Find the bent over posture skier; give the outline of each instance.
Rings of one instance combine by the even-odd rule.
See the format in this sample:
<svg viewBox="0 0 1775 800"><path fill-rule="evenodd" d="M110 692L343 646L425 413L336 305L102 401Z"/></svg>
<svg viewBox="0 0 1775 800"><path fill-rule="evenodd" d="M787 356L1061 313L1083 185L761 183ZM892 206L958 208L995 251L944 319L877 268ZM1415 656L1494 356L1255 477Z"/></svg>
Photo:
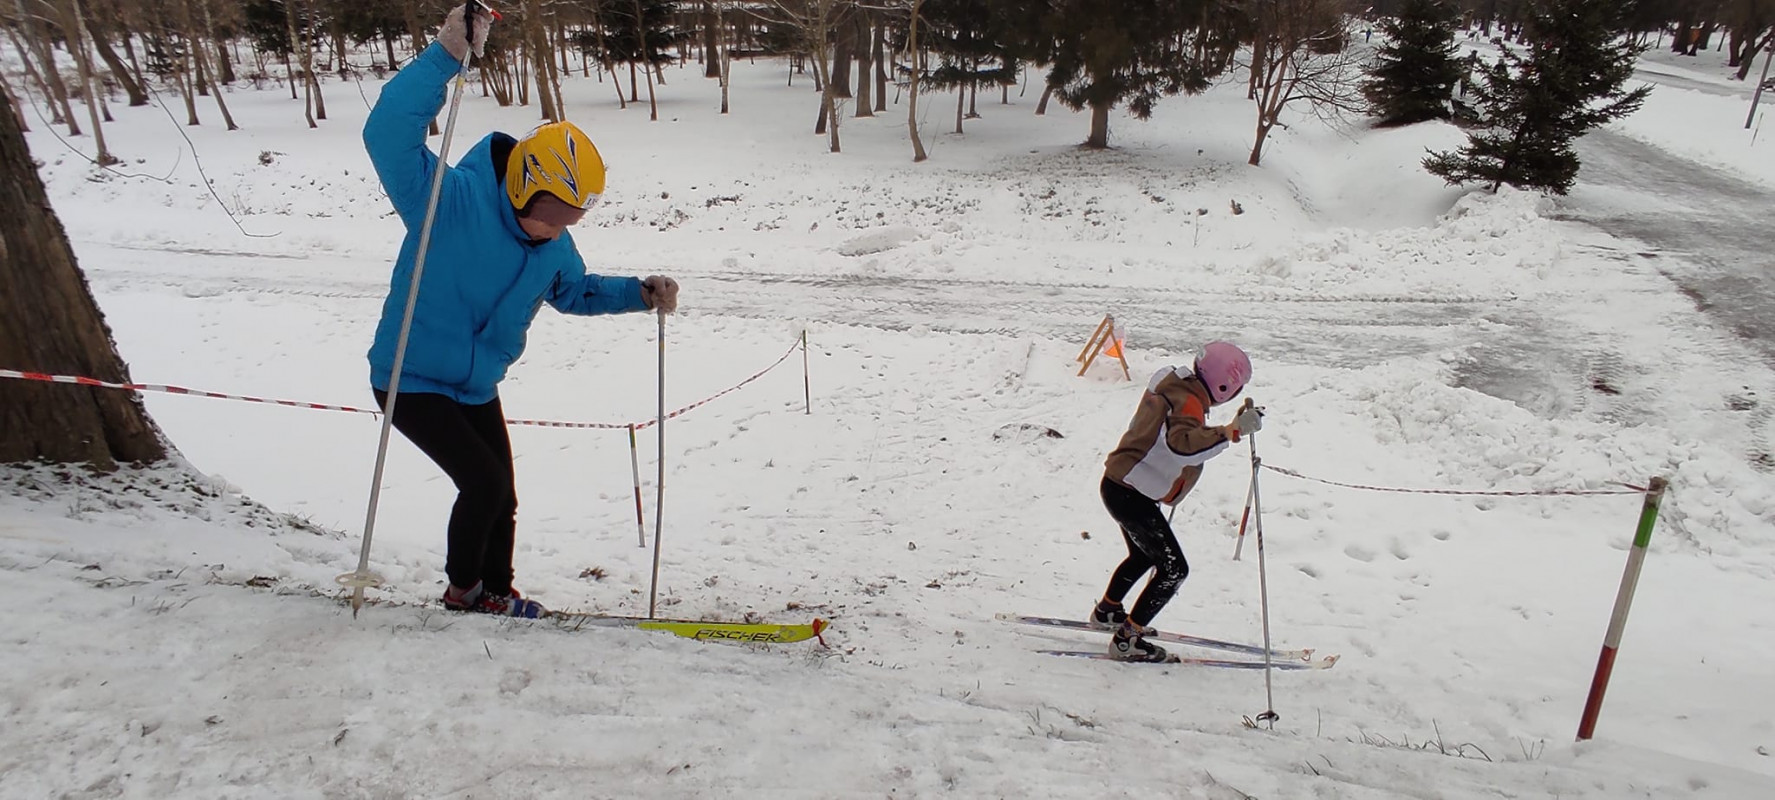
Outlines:
<svg viewBox="0 0 1775 800"><path fill-rule="evenodd" d="M1245 434L1260 431L1263 416L1253 407L1241 411L1230 426L1207 426L1206 409L1228 402L1238 395L1252 374L1250 360L1240 348L1224 341L1205 344L1189 370L1169 366L1153 374L1126 432L1108 457L1100 492L1106 508L1121 528L1130 555L1115 569L1104 595L1092 612L1091 622L1113 630L1109 654L1129 661L1164 661L1167 652L1143 638L1153 630L1148 627L1188 575L1189 565L1159 504L1176 505L1197 484L1205 462ZM1136 582L1150 571L1154 573L1130 613L1120 603Z"/></svg>
<svg viewBox="0 0 1775 800"><path fill-rule="evenodd" d="M525 347L527 329L543 302L567 314L591 315L676 308L677 284L669 278L605 277L589 273L568 230L596 204L605 186L605 166L587 135L567 121L543 125L521 139L497 132L487 135L453 166L444 165L426 145L427 129L444 104L447 85L473 51L482 52L492 17L477 9L470 43L462 4L448 15L436 41L386 84L365 125L363 137L371 162L406 230L368 360L375 399L386 411L394 360L435 172L445 170L400 377L393 425L449 476L458 492L448 524L444 605L449 609L536 618L546 613L542 606L512 588L516 500L512 451L497 386Z"/></svg>

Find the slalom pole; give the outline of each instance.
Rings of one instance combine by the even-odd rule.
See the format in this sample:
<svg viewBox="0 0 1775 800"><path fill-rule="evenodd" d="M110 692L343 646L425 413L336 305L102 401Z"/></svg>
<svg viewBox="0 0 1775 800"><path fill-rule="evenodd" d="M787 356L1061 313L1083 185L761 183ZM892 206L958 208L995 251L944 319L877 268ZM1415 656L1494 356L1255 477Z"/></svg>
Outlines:
<svg viewBox="0 0 1775 800"><path fill-rule="evenodd" d="M1592 738L1604 696L1612 671L1649 542L1667 486L1667 479L1655 476L1649 483L1636 533L1605 636L1603 645L1586 703L1582 713L1577 740L1582 741Z"/></svg>
<svg viewBox="0 0 1775 800"><path fill-rule="evenodd" d="M627 426L629 443L631 450L631 462L638 535L638 547L645 549L646 543L644 526L643 503L639 474L637 437L635 425L631 423Z"/></svg>
<svg viewBox="0 0 1775 800"><path fill-rule="evenodd" d="M658 410L656 420L658 431L658 473L656 485L656 528L653 546L652 573L650 586L648 619L655 618L658 576L660 559L660 543L663 521L663 495L665 471L665 404L666 318L664 309L657 312L659 349L658 358Z"/></svg>
<svg viewBox="0 0 1775 800"><path fill-rule="evenodd" d="M451 103L432 179L426 213L422 226L406 303L394 356L367 508L359 561L356 570L336 577L337 584L353 589L351 601L354 619L364 603L364 590L382 585L383 579L369 569L369 559L392 425L399 396L399 388L410 331L441 192L443 178L448 169L447 158L457 120L473 50L473 24L478 0L466 0L464 13L468 47L457 74Z"/></svg>
<svg viewBox="0 0 1775 800"><path fill-rule="evenodd" d="M1248 433L1252 474L1250 493L1260 577L1260 595L1264 653L1266 702L1266 711L1257 717L1258 722L1267 722L1271 731L1280 716L1274 711L1272 649L1267 588L1267 570L1261 514L1261 497L1258 487L1258 473L1261 468L1261 460L1256 451L1256 433ZM1243 408L1252 408L1255 402L1248 397Z"/></svg>

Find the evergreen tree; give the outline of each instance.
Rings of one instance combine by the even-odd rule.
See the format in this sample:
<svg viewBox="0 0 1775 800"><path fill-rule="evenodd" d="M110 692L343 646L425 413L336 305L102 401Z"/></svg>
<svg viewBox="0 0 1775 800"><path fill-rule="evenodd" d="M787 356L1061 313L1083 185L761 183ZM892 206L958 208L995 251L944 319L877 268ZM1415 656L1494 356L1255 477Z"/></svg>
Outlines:
<svg viewBox="0 0 1775 800"><path fill-rule="evenodd" d="M1018 63L1005 43L1009 26L1002 16L1008 6L998 0L926 0L921 9L921 19L924 25L920 38L921 48L938 54L939 66L920 75L921 86L931 89L960 89L965 96L957 99L956 133L962 133L963 103L967 102L967 117L978 117L971 97L982 84L992 86L1015 84Z"/></svg>
<svg viewBox="0 0 1775 800"><path fill-rule="evenodd" d="M1625 92L1622 87L1632 74L1636 57L1643 48L1623 39L1622 7L1614 0L1537 0L1528 11L1525 27L1528 55L1506 49L1501 60L1485 68L1473 93L1484 127L1469 134L1469 142L1457 152L1432 153L1423 163L1426 169L1451 184L1485 181L1494 192L1501 184L1566 193L1575 181L1581 163L1571 144L1591 129L1637 110L1650 90L1649 85Z"/></svg>
<svg viewBox="0 0 1775 800"><path fill-rule="evenodd" d="M1384 19L1379 26L1385 42L1377 48L1377 59L1362 90L1373 114L1379 117L1383 126L1397 126L1450 117L1449 101L1454 87L1462 77L1463 69L1456 57L1455 31L1459 13L1451 0L1405 0L1397 16Z"/></svg>
<svg viewBox="0 0 1775 800"><path fill-rule="evenodd" d="M1215 20L1236 16L1229 13L1208 14L1209 8L1223 5L1216 0L1052 0L1036 8L1034 28L1025 30L1017 45L1029 60L1052 65L1046 81L1062 104L1074 110L1091 109L1092 123L1086 147L1107 147L1109 110L1124 103L1135 118L1148 119L1160 96L1201 93L1230 66L1238 40L1226 27L1209 27Z"/></svg>

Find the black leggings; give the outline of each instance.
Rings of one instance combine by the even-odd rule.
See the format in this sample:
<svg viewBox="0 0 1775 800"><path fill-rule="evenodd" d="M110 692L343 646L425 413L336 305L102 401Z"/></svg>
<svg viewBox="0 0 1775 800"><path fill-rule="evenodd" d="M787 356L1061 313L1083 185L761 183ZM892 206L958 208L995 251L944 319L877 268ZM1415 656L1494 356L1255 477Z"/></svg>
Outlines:
<svg viewBox="0 0 1775 800"><path fill-rule="evenodd" d="M502 407L498 398L481 405L465 405L437 393L402 393L396 406L393 425L447 474L458 491L448 525L446 572L451 584L465 590L482 581L486 592L506 595L512 591L514 535L517 503L511 446ZM374 389L378 405L386 411L387 393Z"/></svg>
<svg viewBox="0 0 1775 800"><path fill-rule="evenodd" d="M1139 492L1105 477L1101 485L1101 494L1106 508L1119 525L1130 553L1116 569L1105 592L1105 598L1119 603L1129 592L1137 580L1156 567L1157 572L1147 584L1129 614L1131 620L1142 626L1150 625L1189 574L1189 565L1158 503Z"/></svg>

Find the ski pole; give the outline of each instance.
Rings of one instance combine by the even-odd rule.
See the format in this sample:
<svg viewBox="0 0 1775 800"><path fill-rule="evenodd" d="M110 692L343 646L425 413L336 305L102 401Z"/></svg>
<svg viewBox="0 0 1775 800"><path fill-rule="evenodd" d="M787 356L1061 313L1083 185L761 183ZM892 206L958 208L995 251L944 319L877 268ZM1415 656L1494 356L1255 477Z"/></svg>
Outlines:
<svg viewBox="0 0 1775 800"><path fill-rule="evenodd" d="M643 502L638 463L638 450L635 424L630 423L628 427L628 436L631 452L631 461L638 536L638 547L645 549L646 543L644 527Z"/></svg>
<svg viewBox="0 0 1775 800"><path fill-rule="evenodd" d="M1239 522L1235 552L1232 560L1237 561L1241 560L1242 548L1251 514L1253 499L1255 492L1255 470L1252 480L1248 487L1248 493Z"/></svg>
<svg viewBox="0 0 1775 800"><path fill-rule="evenodd" d="M366 514L363 536L357 570L335 577L338 584L352 589L352 611L355 619L363 604L365 589L382 585L383 579L369 569L369 559L389 441L399 394L399 388L410 331L441 192L443 178L448 168L447 160L473 50L473 26L478 0L467 0L464 10L468 49L457 72L453 95L432 179L426 213L422 226L411 279L393 361Z"/></svg>
<svg viewBox="0 0 1775 800"><path fill-rule="evenodd" d="M656 483L656 524L649 601L648 619L655 618L657 587L660 558L660 540L663 527L663 494L665 471L665 401L666 319L665 310L657 310L659 351L658 358L658 408L656 422L658 433L658 471Z"/></svg>
<svg viewBox="0 0 1775 800"><path fill-rule="evenodd" d="M1271 635L1267 589L1267 570L1261 514L1261 497L1258 487L1258 474L1261 468L1261 460L1256 451L1256 433L1247 433L1250 444L1252 475L1250 491L1260 574L1260 596L1265 668L1266 711L1257 717L1257 721L1268 723L1271 731L1279 716L1274 709L1272 676L1273 672ZM1253 400L1248 397L1243 409L1248 409L1254 406Z"/></svg>

